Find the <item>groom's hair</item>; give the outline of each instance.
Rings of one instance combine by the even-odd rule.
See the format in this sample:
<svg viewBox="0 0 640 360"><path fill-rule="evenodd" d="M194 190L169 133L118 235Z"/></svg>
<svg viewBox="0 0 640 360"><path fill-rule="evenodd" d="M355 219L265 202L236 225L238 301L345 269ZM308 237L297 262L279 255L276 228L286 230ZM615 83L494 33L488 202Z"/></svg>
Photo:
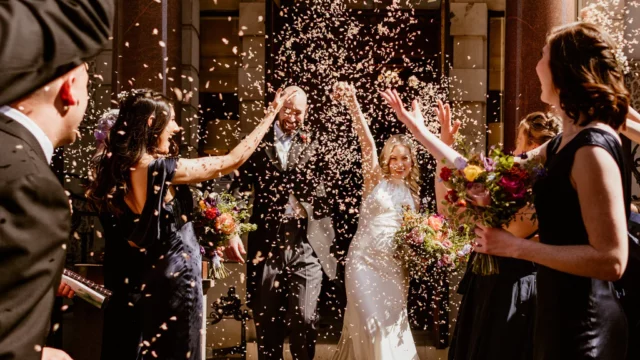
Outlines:
<svg viewBox="0 0 640 360"><path fill-rule="evenodd" d="M296 96L300 96L304 99L305 103L308 103L308 98L306 92L301 88L297 86L291 85L293 86L289 86L284 89L283 93L287 93L295 91L297 92Z"/></svg>

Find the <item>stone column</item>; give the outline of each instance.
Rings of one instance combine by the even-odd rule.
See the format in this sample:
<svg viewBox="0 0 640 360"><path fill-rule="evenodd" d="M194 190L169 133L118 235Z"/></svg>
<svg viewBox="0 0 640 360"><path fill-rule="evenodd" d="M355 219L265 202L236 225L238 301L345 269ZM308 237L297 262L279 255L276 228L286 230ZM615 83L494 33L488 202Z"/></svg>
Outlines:
<svg viewBox="0 0 640 360"><path fill-rule="evenodd" d="M114 29L114 78L113 87L114 97L121 91L137 88L148 88L167 94L172 93L172 88L181 86L180 80L182 47L182 16L183 0L160 0L156 1L142 0L117 0L117 14Z"/></svg>
<svg viewBox="0 0 640 360"><path fill-rule="evenodd" d="M520 120L529 113L536 111L543 111L548 108L540 99L540 85L535 68L546 40L547 33L556 26L569 23L575 21L577 13L575 0L538 0L534 1L510 0L506 4L506 34L505 57L504 128L504 141L506 150L513 150L515 145L517 126Z"/></svg>
<svg viewBox="0 0 640 360"><path fill-rule="evenodd" d="M453 39L453 67L450 71L451 83L450 99L458 106L465 108L466 120L461 131L471 141L477 150L484 150L486 141L486 109L488 76L487 69L487 51L488 11L487 4L482 2L455 1L450 4L451 23L450 34Z"/></svg>
<svg viewBox="0 0 640 360"><path fill-rule="evenodd" d="M180 114L181 125L184 129L181 144L181 154L186 157L198 157L198 133L199 117L198 108L199 104L200 74L200 0L182 0L182 29L181 33L182 41L182 45L180 90L182 93L182 100Z"/></svg>
<svg viewBox="0 0 640 360"><path fill-rule="evenodd" d="M265 20L266 8L264 2L239 2L239 21L242 51L241 56L242 66L238 70L238 94L240 102L240 110L239 115L241 136L248 135L264 116L265 96Z"/></svg>

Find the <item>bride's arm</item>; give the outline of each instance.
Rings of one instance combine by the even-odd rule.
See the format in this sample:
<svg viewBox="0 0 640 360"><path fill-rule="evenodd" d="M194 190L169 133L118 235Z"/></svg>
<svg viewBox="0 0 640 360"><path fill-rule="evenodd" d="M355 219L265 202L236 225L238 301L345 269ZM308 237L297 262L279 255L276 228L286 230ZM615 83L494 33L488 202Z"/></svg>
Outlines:
<svg viewBox="0 0 640 360"><path fill-rule="evenodd" d="M344 83L338 83L336 87L342 87L343 94L346 98L345 101L353 121L353 126L359 139L362 153L362 162L364 185L363 196L366 197L380 181L382 177L382 172L379 164L377 151L374 140L365 117L361 110L360 105L358 102L355 88L351 85Z"/></svg>
<svg viewBox="0 0 640 360"><path fill-rule="evenodd" d="M197 183L209 180L223 176L232 172L239 168L251 155L255 150L264 136L269 130L277 114L282 107L285 101L295 95L295 93L287 94L281 94L281 90L277 91L275 99L268 109L265 117L255 129L244 139L227 155L219 156L204 157L193 159L180 159L172 183L176 184Z"/></svg>

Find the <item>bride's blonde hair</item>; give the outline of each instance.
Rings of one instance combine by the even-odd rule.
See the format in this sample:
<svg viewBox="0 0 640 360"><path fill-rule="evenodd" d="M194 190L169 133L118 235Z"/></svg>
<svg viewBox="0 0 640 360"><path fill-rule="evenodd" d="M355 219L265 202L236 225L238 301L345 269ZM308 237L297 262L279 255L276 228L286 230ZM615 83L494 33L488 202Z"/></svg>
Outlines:
<svg viewBox="0 0 640 360"><path fill-rule="evenodd" d="M379 163L383 174L386 176L390 176L389 161L390 155L396 146L401 145L409 149L411 155L412 167L409 174L405 180L407 183L412 193L415 197L419 197L420 193L420 182L421 184L419 166L417 160L414 142L406 135L396 134L398 135L393 135L386 141L379 158Z"/></svg>

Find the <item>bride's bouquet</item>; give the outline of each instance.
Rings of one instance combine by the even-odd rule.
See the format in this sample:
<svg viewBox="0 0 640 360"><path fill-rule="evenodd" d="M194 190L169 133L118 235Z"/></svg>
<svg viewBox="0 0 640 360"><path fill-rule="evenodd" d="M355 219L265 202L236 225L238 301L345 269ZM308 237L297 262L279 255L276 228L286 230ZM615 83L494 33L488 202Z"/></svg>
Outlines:
<svg viewBox="0 0 640 360"><path fill-rule="evenodd" d="M202 251L211 257L211 264L208 276L209 278L220 279L227 277L229 273L222 263L216 249L221 246L225 246L231 238L257 229L257 225L249 223L250 216L248 207L245 202L239 201L232 195L228 193L221 193L221 194L196 191L197 208L193 211L195 216L194 223Z"/></svg>
<svg viewBox="0 0 640 360"><path fill-rule="evenodd" d="M405 209L401 226L395 235L396 250L395 257L403 262L403 265L411 277L424 279L429 277L433 271L440 272L449 272L455 270L460 263L465 263L472 249L470 231L466 224L454 230L450 224L443 216L416 212L409 209Z"/></svg>
<svg viewBox="0 0 640 360"><path fill-rule="evenodd" d="M505 154L498 148L491 148L489 156L479 155L470 156L466 162L463 158L456 159L453 167L442 167L439 177L448 189L444 202L448 207L448 216L456 223L470 224L480 222L489 227L499 228L503 227L515 219L521 209L533 203L532 187L535 180L544 172L544 168L539 162L529 161L523 164L516 162L513 156ZM478 254L473 261L473 270L475 274L486 275L497 274L499 271L496 259L490 255ZM536 212L531 211L529 216L534 217ZM519 216L526 216L521 212Z"/></svg>

